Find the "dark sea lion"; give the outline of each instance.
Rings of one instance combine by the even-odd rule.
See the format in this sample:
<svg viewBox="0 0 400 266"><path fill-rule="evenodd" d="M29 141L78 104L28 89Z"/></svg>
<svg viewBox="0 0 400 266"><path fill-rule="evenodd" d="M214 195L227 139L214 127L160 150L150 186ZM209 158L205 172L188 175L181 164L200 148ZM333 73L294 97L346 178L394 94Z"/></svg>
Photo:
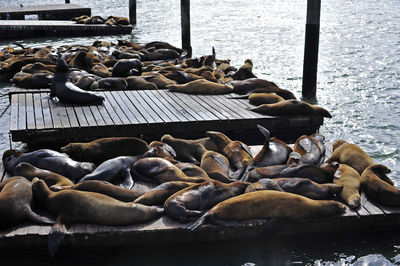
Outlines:
<svg viewBox="0 0 400 266"><path fill-rule="evenodd" d="M164 204L164 210L167 215L184 223L191 221L199 217L207 210L219 203L227 199L243 194L248 184L240 182L235 182L227 184L215 180L211 180L188 187L174 194L167 199Z"/></svg>
<svg viewBox="0 0 400 266"><path fill-rule="evenodd" d="M9 173L13 174L16 166L22 162L26 162L38 168L54 172L66 177L72 181L75 182L81 178L85 175L92 172L95 168L94 164L87 162L79 162L75 161L70 158L65 154L57 152L52 150L46 149L42 149L27 153L16 150L6 150L3 154L2 158L4 166Z"/></svg>
<svg viewBox="0 0 400 266"><path fill-rule="evenodd" d="M32 192L32 183L23 177L15 176L8 179L0 183L0 226L2 228L16 225L20 223L28 221L36 223L47 224L53 224L54 221L46 217L39 215L32 211L31 207L32 199L33 199Z"/></svg>
<svg viewBox="0 0 400 266"><path fill-rule="evenodd" d="M107 181L113 184L129 189L134 185L134 179L131 174L131 168L133 164L139 159L155 155L155 150L151 149L142 155L134 156L119 156L115 158L105 161L96 168L93 172L85 176L78 181L81 182L88 180L96 180Z"/></svg>
<svg viewBox="0 0 400 266"><path fill-rule="evenodd" d="M334 175L333 183L339 185L343 186L342 192L337 196L347 203L350 208L355 209L359 207L361 199L360 194L361 178L357 171L353 168L349 166L344 164L340 164Z"/></svg>
<svg viewBox="0 0 400 266"><path fill-rule="evenodd" d="M185 84L192 81L200 79L203 79L203 77L181 71L176 70L172 70L162 74L169 79L176 81L179 84Z"/></svg>
<svg viewBox="0 0 400 266"><path fill-rule="evenodd" d="M73 83L78 87L84 90L89 90L90 87L97 79L98 78L93 75L89 74L85 75L79 75Z"/></svg>
<svg viewBox="0 0 400 266"><path fill-rule="evenodd" d="M246 59L244 63L232 76L233 79L236 80L244 80L252 78L256 78L258 77L254 75L252 71L253 67L253 63L252 60L248 59Z"/></svg>
<svg viewBox="0 0 400 266"><path fill-rule="evenodd" d="M278 165L263 167L256 168L249 172L245 180L249 182L255 182L262 178L268 178L291 177L300 177L307 178L315 182L320 184L327 183L332 183L333 177L334 179L334 174L340 164L334 163L329 164L325 163L324 165L318 166L310 164L303 164L295 165L297 164L287 165Z"/></svg>
<svg viewBox="0 0 400 266"><path fill-rule="evenodd" d="M161 74L156 72L149 72L149 74L144 75L140 76L143 78L147 81L152 83L156 85L158 89L166 89L166 86L176 84L176 81L172 80L171 80L167 78Z"/></svg>
<svg viewBox="0 0 400 266"><path fill-rule="evenodd" d="M89 180L67 186L55 186L50 190L57 191L69 189L84 191L95 192L103 194L124 202L132 202L144 193L144 191L140 191L131 189L128 189L117 186L105 181L95 180Z"/></svg>
<svg viewBox="0 0 400 266"><path fill-rule="evenodd" d="M168 134L162 136L161 141L169 145L173 148L176 153L176 159L180 161L187 162L200 162L201 158L201 152L202 150L199 142L194 140L189 140L185 139L175 138Z"/></svg>
<svg viewBox="0 0 400 266"><path fill-rule="evenodd" d="M181 54L185 51L184 50L176 47L166 42L154 41L155 42L151 42L144 45L144 48L147 49L151 47L155 47L157 49L170 49L174 50L180 54Z"/></svg>
<svg viewBox="0 0 400 266"><path fill-rule="evenodd" d="M235 181L231 179L229 177L229 160L223 155L219 153L214 151L204 150L201 160L200 166L208 175L211 179L217 180L225 183L229 183Z"/></svg>
<svg viewBox="0 0 400 266"><path fill-rule="evenodd" d="M257 105L275 103L280 102L285 100L285 99L275 93L251 93L248 97L249 103L253 105Z"/></svg>
<svg viewBox="0 0 400 266"><path fill-rule="evenodd" d="M363 189L367 197L381 204L389 206L400 206L400 190L393 185L393 181L386 175L392 171L385 166L381 164L372 164L365 169L361 176L361 180Z"/></svg>
<svg viewBox="0 0 400 266"><path fill-rule="evenodd" d="M148 221L153 219L162 215L163 209L158 207L148 206L130 202L123 202L103 194L92 192L73 190L64 190L57 192L50 191L43 180L35 179L32 185L32 189L34 197L41 205L61 223L69 225L75 223L82 223L106 225L116 226L123 225L128 225Z"/></svg>
<svg viewBox="0 0 400 266"><path fill-rule="evenodd" d="M326 162L328 163L336 161L337 162L348 165L354 168L361 175L366 168L371 165L375 163L373 159L361 148L355 144L349 143L343 140L339 140L333 144L334 150L331 156Z"/></svg>
<svg viewBox="0 0 400 266"><path fill-rule="evenodd" d="M125 17L118 17L115 19L114 17L114 21L115 20L117 25L130 25L130 23L129 18Z"/></svg>
<svg viewBox="0 0 400 266"><path fill-rule="evenodd" d="M256 182L252 183L246 188L245 193L256 192L254 191L264 190L268 190L283 191L283 190L277 182L273 179L266 178L262 178Z"/></svg>
<svg viewBox="0 0 400 266"><path fill-rule="evenodd" d="M165 143L158 141L152 141L149 145L149 149L154 149L155 151L155 157L163 158L172 162L175 162L176 153L174 149L169 145Z"/></svg>
<svg viewBox="0 0 400 266"><path fill-rule="evenodd" d="M20 176L24 177L30 181L32 181L34 177L38 177L40 179L44 180L46 184L48 187L57 186L68 186L73 185L73 182L69 179L57 173L42 169L36 167L30 164L25 162L21 162L15 167L14 171L14 175Z"/></svg>
<svg viewBox="0 0 400 266"><path fill-rule="evenodd" d="M70 143L65 146L60 148L60 151L69 155L73 159L79 161L83 161L92 162L97 165L98 165L107 160L120 156L134 156L143 154L148 150L148 146L146 142L141 139L133 137L110 137L104 138L97 139L87 143Z"/></svg>
<svg viewBox="0 0 400 266"><path fill-rule="evenodd" d="M136 179L142 180L159 184L170 181L180 181L197 183L204 182L204 178L200 177L189 177L182 171L169 161L162 158L154 157L152 158L144 158L139 160L134 163L131 169L132 175Z"/></svg>
<svg viewBox="0 0 400 266"><path fill-rule="evenodd" d="M240 179L244 173L248 165L252 162L253 158L251 151L247 145L240 141L233 141L227 136L220 132L211 131L207 131L206 136L210 137L217 145L219 150L222 154L228 158L232 171L230 171L229 177L236 180Z"/></svg>
<svg viewBox="0 0 400 266"><path fill-rule="evenodd" d="M200 80L196 80L183 84L170 85L166 86L166 88L173 92L178 92L190 94L201 94L212 95L227 94L232 92L232 87L225 84L221 84L213 82L203 79L198 79Z"/></svg>
<svg viewBox="0 0 400 266"><path fill-rule="evenodd" d="M83 90L75 85L70 81L69 68L67 64L60 54L59 54L57 65L57 71L54 76L51 86L51 90L50 97L52 98L56 97L62 102L70 103L75 104L100 104L104 101L103 97Z"/></svg>
<svg viewBox="0 0 400 266"><path fill-rule="evenodd" d="M92 83L89 88L91 90L126 90L128 85L126 80L124 78L118 77L109 77L105 78L102 78Z"/></svg>
<svg viewBox="0 0 400 266"><path fill-rule="evenodd" d="M263 104L259 106L249 109L252 111L263 114L273 116L298 116L315 115L319 115L324 117L331 118L332 116L327 110L321 107L309 104L308 103L292 99L293 100L287 100L276 103L270 104Z"/></svg>
<svg viewBox="0 0 400 266"><path fill-rule="evenodd" d="M144 78L140 77L132 76L130 76L126 78L127 85L127 89L134 90L156 90L157 88L157 87L154 83L146 81Z"/></svg>
<svg viewBox="0 0 400 266"><path fill-rule="evenodd" d="M211 71L206 71L202 73L201 76L202 77L209 81L216 83L219 81L217 79Z"/></svg>
<svg viewBox="0 0 400 266"><path fill-rule="evenodd" d="M163 205L166 200L172 195L181 190L190 186L197 184L197 183L186 182L180 181L169 181L171 182L166 182L159 185L148 191L136 199L134 202L150 206L158 206Z"/></svg>
<svg viewBox="0 0 400 266"><path fill-rule="evenodd" d="M143 65L141 61L137 59L120 59L113 67L112 72L112 76L115 77L126 77L130 75L140 75L142 71L142 67Z"/></svg>
<svg viewBox="0 0 400 266"><path fill-rule="evenodd" d="M36 63L26 65L23 67L21 69L22 72L34 74L35 73L39 73L43 71L44 70L49 71L55 73L56 71L56 65L47 65L40 62L34 62Z"/></svg>
<svg viewBox="0 0 400 266"><path fill-rule="evenodd" d="M181 149L191 149L195 146L197 150L197 144L201 144L208 150L214 151L218 151L218 147L216 143L208 137L193 140L189 139L175 138L168 134L165 134L161 139L161 141L170 145L170 146L174 146L174 145L180 148Z"/></svg>
<svg viewBox="0 0 400 266"><path fill-rule="evenodd" d="M187 228L193 230L206 222L222 224L227 221L237 220L238 221L258 219L266 219L279 222L288 220L292 221L296 221L308 219L315 219L339 215L345 212L346 207L341 203L331 200L313 200L296 194L278 191L266 190L262 191L257 191L240 195L226 200L218 204Z"/></svg>
<svg viewBox="0 0 400 266"><path fill-rule="evenodd" d="M311 136L303 135L296 140L293 150L294 152L290 154L287 164L294 164L292 163L301 164L312 164L319 165L323 163L325 156L325 147L323 142L325 138L320 134L312 134Z"/></svg>
<svg viewBox="0 0 400 266"><path fill-rule="evenodd" d="M48 88L50 87L52 82L53 76L51 72L45 72L30 74L31 73L17 72L11 80L16 86L29 89L33 89Z"/></svg>
<svg viewBox="0 0 400 266"><path fill-rule="evenodd" d="M180 55L177 51L170 49L156 49L156 50L149 52L145 51L143 61L149 61L162 60L175 59L180 57Z"/></svg>
<svg viewBox="0 0 400 266"><path fill-rule="evenodd" d="M91 71L92 67L93 69L93 64L95 59L95 55L92 53L84 51L79 51L76 55L72 57L68 64L70 68L76 68L81 69L87 71Z"/></svg>
<svg viewBox="0 0 400 266"><path fill-rule="evenodd" d="M238 80L230 82L233 86L233 91L234 93L243 94L247 94L251 92L253 92L257 89L259 89L261 93L262 92L268 93L275 93L280 96L286 100L291 99L296 99L296 98L293 93L287 90L282 89L274 83L266 80L255 78L245 80L241 81Z"/></svg>
<svg viewBox="0 0 400 266"><path fill-rule="evenodd" d="M205 180L210 179L210 178L206 172L201 167L196 165L192 163L182 162L175 163L176 168L177 167L188 176L197 177L201 177L205 179Z"/></svg>
<svg viewBox="0 0 400 266"><path fill-rule="evenodd" d="M111 73L108 69L104 64L99 63L97 64L96 64L92 67L91 72L96 75L104 78L112 76L111 75Z"/></svg>

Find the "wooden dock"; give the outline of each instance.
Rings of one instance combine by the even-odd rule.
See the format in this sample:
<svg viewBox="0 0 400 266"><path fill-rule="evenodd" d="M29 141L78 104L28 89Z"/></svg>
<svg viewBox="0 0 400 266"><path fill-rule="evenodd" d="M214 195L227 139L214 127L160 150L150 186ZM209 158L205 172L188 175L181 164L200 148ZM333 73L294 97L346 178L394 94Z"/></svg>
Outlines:
<svg viewBox="0 0 400 266"><path fill-rule="evenodd" d="M243 140L250 144L263 144L263 137L257 129L257 123L271 130L271 134L287 140L294 140L303 134L313 134L323 123L323 116L270 117L247 110L250 106L247 100L230 99L231 95L191 95L170 92L165 90L109 91L97 92L105 98L103 105L82 106L61 103L56 99L48 99L49 90L35 90L31 92L26 90L17 90L12 92L10 96L11 106L10 133L13 141L21 141L30 144L45 142L66 142L92 139L110 136L132 136L141 137L147 140L158 139L165 134L170 134L176 137L204 138L204 132L210 130L225 132L233 138Z"/></svg>
<svg viewBox="0 0 400 266"><path fill-rule="evenodd" d="M89 8L74 4L52 4L48 5L20 6L4 7L0 8L0 20L24 20L26 15L37 15L39 20L69 20L74 17L85 15L91 16L91 9Z"/></svg>
<svg viewBox="0 0 400 266"><path fill-rule="evenodd" d="M341 216L320 219L273 223L260 220L224 227L212 225L203 226L194 231L184 229L186 225L165 216L146 223L127 226L106 226L87 224L76 224L71 227L61 244L60 249L69 249L81 250L81 248L115 248L125 246L176 244L187 244L222 241L228 241L244 239L263 239L263 241L271 241L276 238L283 237L295 237L304 235L333 234L350 231L354 232L366 230L370 233L396 228L400 223L400 208L385 207L370 201L362 193L361 208L357 210L346 209L346 213ZM29 249L33 247L46 249L51 226L41 225L24 224L0 231L0 249ZM253 153L257 153L262 146L251 146ZM331 153L331 145L327 145L327 158ZM3 180L9 176L3 169Z"/></svg>
<svg viewBox="0 0 400 266"><path fill-rule="evenodd" d="M110 26L103 24L88 25L84 24L78 24L73 21L41 20L0 20L0 40L3 40L19 38L35 38L53 36L88 36L103 35L126 34L131 34L133 27L130 25L123 26L121 25L115 26L117 25Z"/></svg>

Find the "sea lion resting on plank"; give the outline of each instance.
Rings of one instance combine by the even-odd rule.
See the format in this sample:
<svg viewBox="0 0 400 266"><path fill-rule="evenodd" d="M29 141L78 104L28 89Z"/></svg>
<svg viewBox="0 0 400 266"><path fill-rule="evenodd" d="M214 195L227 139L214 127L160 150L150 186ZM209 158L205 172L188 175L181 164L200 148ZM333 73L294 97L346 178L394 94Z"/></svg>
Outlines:
<svg viewBox="0 0 400 266"><path fill-rule="evenodd" d="M334 175L333 184L343 185L343 190L338 196L348 204L350 208L355 209L359 207L361 199L359 191L361 184L361 178L356 170L349 166L344 164L340 164Z"/></svg>
<svg viewBox="0 0 400 266"><path fill-rule="evenodd" d="M325 155L325 147L323 142L325 138L320 134L312 134L311 136L303 135L297 139L294 146L293 151L289 156L290 157L287 162L287 164L294 164L292 163L301 164L311 164L320 165L324 161Z"/></svg>
<svg viewBox="0 0 400 266"><path fill-rule="evenodd" d="M229 160L223 155L217 152L213 151L206 150L203 145L204 151L203 149L200 165L201 168L205 170L205 171L211 179L217 180L222 182L225 183L229 183L234 181L235 180L229 178Z"/></svg>
<svg viewBox="0 0 400 266"><path fill-rule="evenodd" d="M232 87L224 84L215 83L204 79L198 79L200 80L196 80L183 84L170 85L166 86L166 88L173 92L180 92L190 94L198 94L215 95L231 93L232 91Z"/></svg>
<svg viewBox="0 0 400 266"><path fill-rule="evenodd" d="M215 206L201 217L194 223L187 228L193 230L207 222L216 223L222 225L227 222L232 221L240 221L256 219L266 219L270 220L283 221L287 220L294 221L327 217L344 213L346 208L343 204L332 200L314 200L294 194L285 192L264 190L265 191L258 191L237 196L226 200L220 203Z"/></svg>
<svg viewBox="0 0 400 266"><path fill-rule="evenodd" d="M8 179L0 183L0 227L4 227L11 226L18 224L25 221L30 221L36 223L54 224L54 221L46 217L41 216L32 211L31 206L32 198L32 186L31 182L24 178L19 176L8 178Z"/></svg>
<svg viewBox="0 0 400 266"><path fill-rule="evenodd" d="M268 93L275 93L280 96L286 100L291 99L296 99L296 98L293 93L287 90L279 88L275 83L266 80L255 78L251 78L241 81L234 81L230 82L233 87L233 91L234 93L243 94L247 94L256 90L260 89L260 91Z"/></svg>

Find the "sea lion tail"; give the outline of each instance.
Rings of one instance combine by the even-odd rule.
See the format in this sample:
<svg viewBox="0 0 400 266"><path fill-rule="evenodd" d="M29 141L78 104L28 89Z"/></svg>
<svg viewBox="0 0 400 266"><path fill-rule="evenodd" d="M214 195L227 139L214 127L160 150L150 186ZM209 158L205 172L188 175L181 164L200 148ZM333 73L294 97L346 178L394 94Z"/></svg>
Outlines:
<svg viewBox="0 0 400 266"><path fill-rule="evenodd" d="M211 213L207 212L201 216L198 220L191 224L187 226L186 225L186 229L191 230L195 230L200 226L202 225L206 222L210 220Z"/></svg>

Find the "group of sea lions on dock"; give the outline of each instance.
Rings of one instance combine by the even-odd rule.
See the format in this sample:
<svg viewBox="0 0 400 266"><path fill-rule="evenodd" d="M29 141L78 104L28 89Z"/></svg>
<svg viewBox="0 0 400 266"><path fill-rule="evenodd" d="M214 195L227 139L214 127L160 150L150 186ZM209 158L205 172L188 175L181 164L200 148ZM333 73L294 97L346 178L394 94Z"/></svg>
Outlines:
<svg viewBox="0 0 400 266"><path fill-rule="evenodd" d="M23 48L15 49L10 46L3 48L0 52L0 78L10 78L16 86L28 89L51 88L50 98L56 98L62 102L77 104L100 104L104 101L103 97L96 95L93 91L104 90L141 90L166 89L170 91L191 94L205 94L210 95L236 93L230 98L248 98L249 102L257 107L250 108L251 111L273 116L300 116L317 115L329 118L333 116L325 109L296 99L293 93L278 86L273 82L258 78L253 72L253 62L248 58L240 68L230 65L230 60L221 60L216 58L214 48L211 55L202 56L198 58L186 58L186 51L164 42L153 42L145 44L138 44L124 40L118 40L117 44L107 41L96 41L91 45L65 45L57 48L50 46L35 48Z"/></svg>
<svg viewBox="0 0 400 266"><path fill-rule="evenodd" d="M149 144L139 138L127 137L103 138L87 143L71 143L61 148L61 153L53 150L43 149L25 153L15 150L6 150L2 158L5 169L13 176L0 183L0 223L2 227L15 225L25 221L50 224L55 223L57 230L74 223L85 223L107 225L128 225L152 220L164 214L185 224L186 228L193 229L205 223L226 224L232 221L243 221L257 219L278 220L276 221L311 219L340 215L345 212L345 204L354 209L360 208L360 192L361 188L369 198L381 204L393 206L400 206L400 192L386 174L391 171L385 166L376 163L357 145L341 140L334 142L332 156L324 163L325 149L323 137L319 134L300 137L292 148L282 141L270 136L268 130L259 125L266 142L254 157L247 144L237 140L232 140L222 132L208 131L205 138L193 140L176 138L165 134L160 141L154 141ZM142 183L138 190L136 183Z"/></svg>

